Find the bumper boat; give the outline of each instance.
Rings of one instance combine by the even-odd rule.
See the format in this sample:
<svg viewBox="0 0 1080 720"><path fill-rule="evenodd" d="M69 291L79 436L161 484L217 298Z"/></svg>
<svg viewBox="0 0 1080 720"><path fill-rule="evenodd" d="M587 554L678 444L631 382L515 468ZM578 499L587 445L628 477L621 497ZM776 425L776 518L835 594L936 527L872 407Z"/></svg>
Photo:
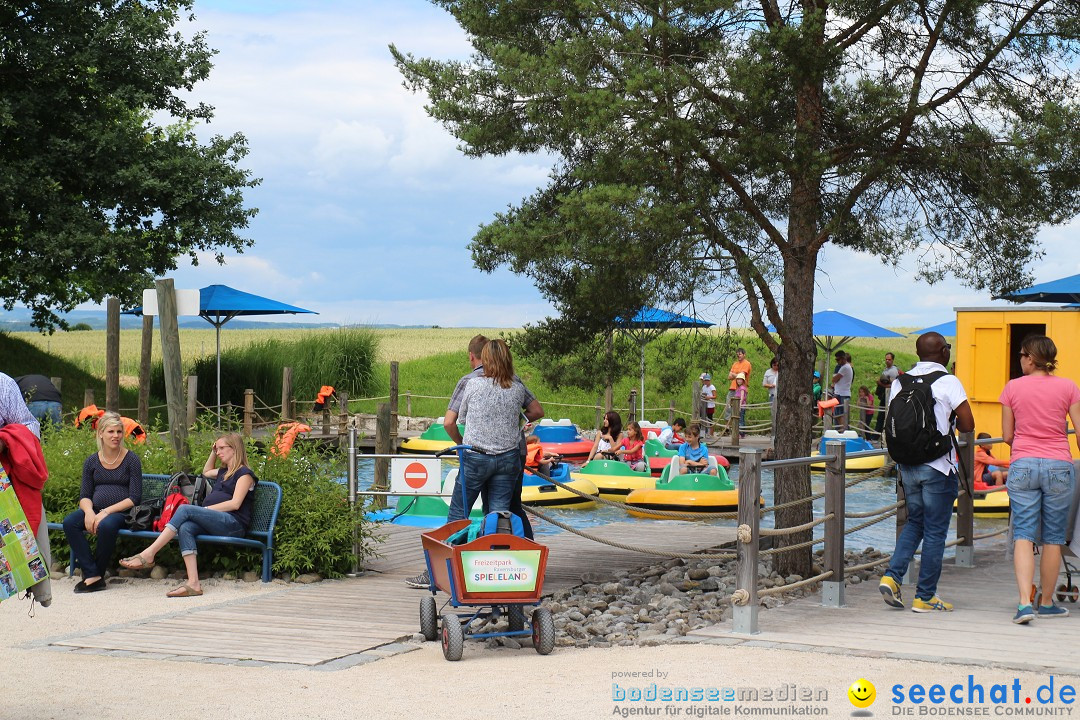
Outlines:
<svg viewBox="0 0 1080 720"><path fill-rule="evenodd" d="M1008 491L997 485L988 485L980 480L973 483L973 503L975 516L986 517L1008 517L1010 512L1010 504ZM956 511L956 500L952 508Z"/></svg>
<svg viewBox="0 0 1080 720"><path fill-rule="evenodd" d="M600 498L623 501L630 492L637 489L653 488L657 480L648 472L637 472L631 469L627 463L620 460L594 459L570 474L574 481L584 480L590 481L597 489Z"/></svg>
<svg viewBox="0 0 1080 720"><path fill-rule="evenodd" d="M830 441L844 441L847 454L869 450L880 450L852 430L841 432L834 430L826 430L819 443L818 449L811 453L812 457L822 456L826 455L826 443ZM870 472L884 467L887 457L884 453L876 456L855 458L846 458L845 469L848 472ZM825 461L811 463L811 471L816 472L825 472Z"/></svg>
<svg viewBox="0 0 1080 720"><path fill-rule="evenodd" d="M655 438L651 438L645 441L644 450L645 457L648 461L651 474L655 477L660 477L664 471L671 463L671 459L678 454L678 450L669 450ZM712 456L720 467L730 469L730 461L722 455L714 454Z"/></svg>
<svg viewBox="0 0 1080 720"><path fill-rule="evenodd" d="M717 468L717 475L702 473L681 474L672 476L670 463L652 489L643 488L632 491L624 501L634 508L627 511L634 517L671 519L651 512L657 510L692 514L705 513L732 512L738 510L738 491L724 468L710 461L710 467Z"/></svg>
<svg viewBox="0 0 1080 720"><path fill-rule="evenodd" d="M418 437L405 440L400 444L400 452L408 454L434 454L457 444L450 437L443 426L443 420L441 416ZM459 432L464 433L464 425L458 423Z"/></svg>
<svg viewBox="0 0 1080 720"><path fill-rule="evenodd" d="M450 505L450 497L428 496L398 496L397 507L373 511L366 514L369 520L419 527L438 527L445 525ZM442 482L441 489L442 493L461 492L456 483L458 468L452 468ZM469 516L473 520L482 520L482 501L479 497L474 504Z"/></svg>
<svg viewBox="0 0 1080 720"><path fill-rule="evenodd" d="M546 418L541 420L533 427L532 431L539 439L544 448L548 452L560 455L564 460L577 461L584 460L592 449L593 441L583 437L578 427L568 419L562 419L555 421Z"/></svg>
<svg viewBox="0 0 1080 720"><path fill-rule="evenodd" d="M567 509L587 509L595 506L595 499L583 497L550 482L526 469L524 474L521 500L523 504L544 507L557 507ZM551 470L551 478L589 495L596 496L598 492L597 487L585 477L571 478L569 467L566 463L561 463Z"/></svg>

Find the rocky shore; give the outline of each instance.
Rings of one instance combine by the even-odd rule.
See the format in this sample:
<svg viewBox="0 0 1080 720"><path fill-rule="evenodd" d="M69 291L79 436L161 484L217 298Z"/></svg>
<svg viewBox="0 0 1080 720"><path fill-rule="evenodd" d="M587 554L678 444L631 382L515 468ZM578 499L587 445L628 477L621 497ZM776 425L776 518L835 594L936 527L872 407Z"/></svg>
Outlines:
<svg viewBox="0 0 1080 720"><path fill-rule="evenodd" d="M686 635L690 631L729 619L732 613L731 596L736 589L736 561L673 559L632 570L625 576L586 574L581 585L557 592L544 604L553 612L557 646L600 647L662 644ZM819 583L760 598L762 609L772 608L819 591ZM767 559L759 563L760 589L792 584L804 578L797 576L783 577L771 569ZM884 555L871 547L861 552L849 551L845 557L845 565L850 567L880 559ZM877 577L883 569L877 567L847 575L847 583L856 584ZM528 638L490 638L488 646L520 647ZM506 630L506 618L497 622L487 621L485 631ZM819 555L815 555L814 574L820 574Z"/></svg>

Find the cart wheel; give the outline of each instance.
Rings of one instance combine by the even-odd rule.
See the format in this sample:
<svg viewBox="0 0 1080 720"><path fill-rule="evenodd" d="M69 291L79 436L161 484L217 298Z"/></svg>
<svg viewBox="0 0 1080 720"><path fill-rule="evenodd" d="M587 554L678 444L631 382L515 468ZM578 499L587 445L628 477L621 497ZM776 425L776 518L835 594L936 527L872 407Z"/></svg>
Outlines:
<svg viewBox="0 0 1080 720"><path fill-rule="evenodd" d="M420 608L420 631L426 641L434 641L438 634L436 602L433 596L427 595L421 599Z"/></svg>
<svg viewBox="0 0 1080 720"><path fill-rule="evenodd" d="M523 630L525 625L525 613L524 608L520 605L508 605L508 617L509 631L514 632L519 632Z"/></svg>
<svg viewBox="0 0 1080 720"><path fill-rule="evenodd" d="M555 638L555 628L553 618L549 609L541 607L533 611L532 618L532 639L534 647L539 655L544 655L550 654L554 648Z"/></svg>
<svg viewBox="0 0 1080 720"><path fill-rule="evenodd" d="M1056 598L1059 601L1068 601L1075 604L1078 600L1078 588L1074 585L1061 584L1057 587Z"/></svg>
<svg viewBox="0 0 1080 720"><path fill-rule="evenodd" d="M463 650L464 633L458 617L453 614L444 614L442 617L442 646L445 659L451 661L457 661L462 658Z"/></svg>

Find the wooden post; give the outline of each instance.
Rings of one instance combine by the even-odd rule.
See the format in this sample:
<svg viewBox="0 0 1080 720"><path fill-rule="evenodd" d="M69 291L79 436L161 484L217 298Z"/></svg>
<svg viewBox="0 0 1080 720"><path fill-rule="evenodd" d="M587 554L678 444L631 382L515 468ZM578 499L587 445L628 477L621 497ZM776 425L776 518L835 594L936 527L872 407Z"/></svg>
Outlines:
<svg viewBox="0 0 1080 720"><path fill-rule="evenodd" d="M673 424L675 416L675 403L674 398L669 399L668 420L668 424L671 425Z"/></svg>
<svg viewBox="0 0 1080 720"><path fill-rule="evenodd" d="M748 541L737 541L737 566L736 585L739 590L745 590L748 595L746 604L733 606L733 632L743 634L755 634L759 633L758 622L759 603L758 592L758 557L760 530L759 498L760 494L761 450L740 450L738 494L738 528L745 526L750 530Z"/></svg>
<svg viewBox="0 0 1080 720"><path fill-rule="evenodd" d="M411 403L412 399L411 395L411 391L406 391L406 417L412 417L412 408Z"/></svg>
<svg viewBox="0 0 1080 720"><path fill-rule="evenodd" d="M187 433L188 428L183 397L182 364L178 328L174 280L167 278L155 281L158 302L160 330L170 433L177 456L176 470L186 470L190 467Z"/></svg>
<svg viewBox="0 0 1080 720"><path fill-rule="evenodd" d="M324 436L329 436L331 428L331 414L328 406L324 406L321 416L321 434Z"/></svg>
<svg viewBox="0 0 1080 720"><path fill-rule="evenodd" d="M106 388L106 410L119 413L119 353L120 329L119 324L120 309L119 298L109 297L107 301L106 360L105 376Z"/></svg>
<svg viewBox="0 0 1080 720"><path fill-rule="evenodd" d="M705 415L704 410L704 402L701 396L701 384L700 380L694 380L691 385L691 399L690 404L691 412L691 416L688 420L689 425L697 422L701 422ZM709 428L703 428L703 437L708 434Z"/></svg>
<svg viewBox="0 0 1080 720"><path fill-rule="evenodd" d="M846 487L845 489L846 442L832 441L826 444L826 454L828 458L826 465L825 494L825 514L834 516L824 524L824 546L823 569L834 574L822 583L822 605L828 607L843 607L845 584L844 577L845 517Z"/></svg>
<svg viewBox="0 0 1080 720"><path fill-rule="evenodd" d="M197 397L198 377L194 375L187 376L187 413L190 426L195 424L197 416Z"/></svg>
<svg viewBox="0 0 1080 720"><path fill-rule="evenodd" d="M599 429L602 425L604 413L603 406L602 408L603 397L602 395L598 395L596 406L596 412L595 427Z"/></svg>
<svg viewBox="0 0 1080 720"><path fill-rule="evenodd" d="M151 376L153 329L153 316L142 315L142 325L138 399L138 421L145 427L149 427L149 404Z"/></svg>
<svg viewBox="0 0 1080 720"><path fill-rule="evenodd" d="M93 388L85 388L84 391L83 407L95 404L94 392Z"/></svg>
<svg viewBox="0 0 1080 720"><path fill-rule="evenodd" d="M377 456L385 456L391 454L394 450L390 441L390 427L391 413L389 403L379 403L377 408L376 427L376 445L375 450ZM373 489L378 490L389 490L389 457L376 457L374 470ZM372 503L378 508L385 507L385 496L375 496Z"/></svg>
<svg viewBox="0 0 1080 720"><path fill-rule="evenodd" d="M974 478L974 461L975 436L973 432L966 432L959 435L959 493L956 503L956 535L960 540L956 547L955 564L960 567L974 567L973 541L974 529L973 521L974 513L973 496Z"/></svg>
<svg viewBox="0 0 1080 720"><path fill-rule="evenodd" d="M283 420L296 419L290 412L291 408L290 403L293 393L293 368L284 366L282 376L281 405L281 414Z"/></svg>
<svg viewBox="0 0 1080 720"><path fill-rule="evenodd" d="M740 400L736 397L732 397L728 404L729 416L730 440L731 446L736 448L740 446L740 429L739 425L740 413Z"/></svg>
<svg viewBox="0 0 1080 720"><path fill-rule="evenodd" d="M243 431L245 436L249 437L252 435L254 414L254 389L245 389L244 396L243 423Z"/></svg>
<svg viewBox="0 0 1080 720"><path fill-rule="evenodd" d="M339 406L340 410L338 431L340 437L344 437L347 433L349 416L348 399L349 397L347 392L338 392Z"/></svg>
<svg viewBox="0 0 1080 720"><path fill-rule="evenodd" d="M389 390L390 422L390 447L397 448L398 426L398 413L399 405L398 401L399 391L399 365L398 361L391 361L390 365Z"/></svg>
<svg viewBox="0 0 1080 720"><path fill-rule="evenodd" d="M906 522L908 514L906 503L906 493L903 483L902 473L899 464L896 468L897 472L897 483L896 487L897 501L904 503L897 509L895 534L898 541ZM911 578L911 570L915 560L913 559L905 569L902 582L909 582Z"/></svg>
<svg viewBox="0 0 1080 720"><path fill-rule="evenodd" d="M636 415L637 411L637 389L631 390L628 399L627 423L635 421L637 419Z"/></svg>
<svg viewBox="0 0 1080 720"><path fill-rule="evenodd" d="M62 391L62 378L58 377L51 377L50 382L55 386L58 391Z"/></svg>

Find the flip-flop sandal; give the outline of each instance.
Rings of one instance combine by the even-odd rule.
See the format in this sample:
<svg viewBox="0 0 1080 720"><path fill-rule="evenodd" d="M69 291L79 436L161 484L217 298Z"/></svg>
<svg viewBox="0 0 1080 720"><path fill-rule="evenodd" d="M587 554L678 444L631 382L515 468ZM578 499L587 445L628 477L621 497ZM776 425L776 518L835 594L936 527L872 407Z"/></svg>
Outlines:
<svg viewBox="0 0 1080 720"><path fill-rule="evenodd" d="M191 597L203 595L203 591L195 589L186 584L183 584L175 589L166 593L166 596L175 598L184 597Z"/></svg>
<svg viewBox="0 0 1080 720"><path fill-rule="evenodd" d="M152 561L148 563L139 555L121 559L119 563L123 568L134 570L145 570L152 569L156 563Z"/></svg>

